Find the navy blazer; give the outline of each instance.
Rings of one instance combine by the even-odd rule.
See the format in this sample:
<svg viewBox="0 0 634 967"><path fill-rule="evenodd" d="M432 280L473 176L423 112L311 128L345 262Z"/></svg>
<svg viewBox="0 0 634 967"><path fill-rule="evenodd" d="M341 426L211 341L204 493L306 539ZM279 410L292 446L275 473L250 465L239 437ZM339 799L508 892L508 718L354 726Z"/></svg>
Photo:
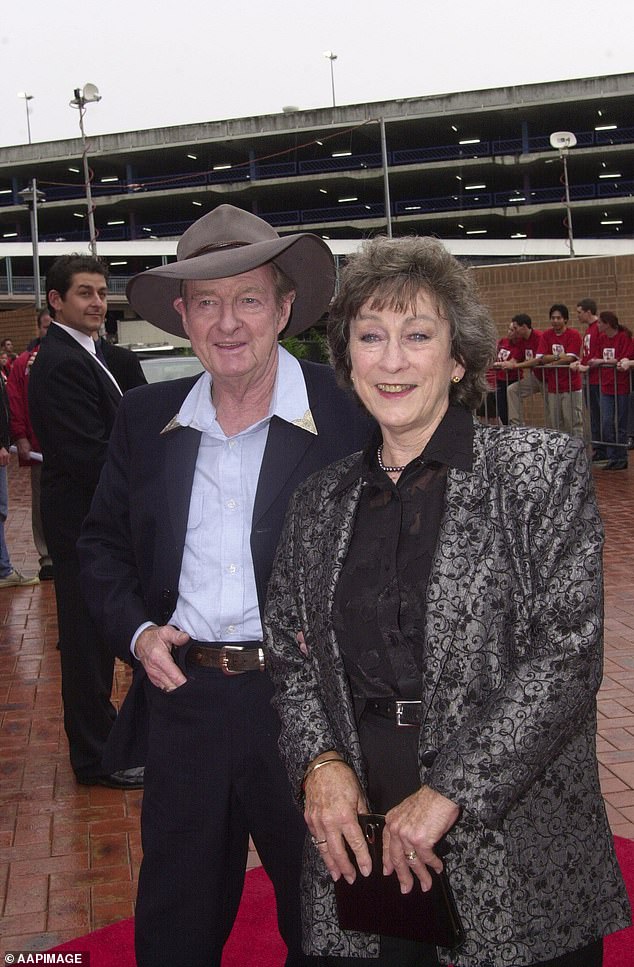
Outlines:
<svg viewBox="0 0 634 967"><path fill-rule="evenodd" d="M101 366L72 336L59 326L51 325L41 345L28 377L29 414L43 454L42 487L42 513L49 550L55 554L73 555L83 520L88 512L106 455L109 438L122 395Z"/></svg>
<svg viewBox="0 0 634 967"><path fill-rule="evenodd" d="M193 478L201 433L187 426L164 431L199 376L135 389L126 394L121 403L104 469L78 544L84 590L93 618L118 656L129 663L131 636L144 621L166 624L176 605ZM257 489L251 531L251 548L261 614L264 607L267 585L289 498L303 480L329 463L365 446L373 425L353 398L338 388L330 367L301 361L317 435L275 417L271 420ZM127 753L107 764L117 768L142 763L142 751L129 752L136 742L134 716L142 714L141 709L128 707L139 701L139 674L114 730L114 747L122 740Z"/></svg>

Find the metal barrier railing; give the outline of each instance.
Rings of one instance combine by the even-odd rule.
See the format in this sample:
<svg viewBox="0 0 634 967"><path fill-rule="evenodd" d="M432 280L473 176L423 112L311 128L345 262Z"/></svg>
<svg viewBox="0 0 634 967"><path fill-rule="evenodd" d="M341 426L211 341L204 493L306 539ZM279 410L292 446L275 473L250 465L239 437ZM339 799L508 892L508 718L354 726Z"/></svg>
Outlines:
<svg viewBox="0 0 634 967"><path fill-rule="evenodd" d="M601 363L593 369L599 372L599 382L591 380L591 371L579 373L581 389L573 388L577 383L568 365L552 365L523 370L519 380L516 370L495 370L497 387L489 392L479 413L480 418L489 423L548 427L582 437L593 449L597 459L619 460L626 459L629 439L632 434L628 426L630 397L633 390L631 370L625 373L612 364ZM551 373L551 388L550 392L545 377L547 370Z"/></svg>

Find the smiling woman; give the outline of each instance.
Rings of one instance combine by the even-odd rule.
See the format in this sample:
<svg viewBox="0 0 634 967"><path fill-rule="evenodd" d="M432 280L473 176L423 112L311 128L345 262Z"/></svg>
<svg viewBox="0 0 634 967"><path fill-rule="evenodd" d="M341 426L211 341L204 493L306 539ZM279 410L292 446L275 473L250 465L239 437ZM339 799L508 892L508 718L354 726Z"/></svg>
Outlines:
<svg viewBox="0 0 634 967"><path fill-rule="evenodd" d="M495 325L479 301L469 272L433 238L369 240L344 268L327 327L336 373L377 420L378 430L366 451L331 466L302 485L291 502L268 591L266 647L283 727L279 747L299 796L312 840L305 849L305 947L331 967L347 967L363 957L379 967L429 967L450 963L460 967L600 967L603 936L629 923L628 901L618 873L598 781L595 698L601 677L602 534L583 443L564 434L541 430L483 426L473 418L495 350ZM432 888L431 872L446 871L464 929L464 942L454 950L442 947L434 930L426 943L340 928L333 881L372 872L362 813L384 813L383 870L403 892ZM519 486L523 492L522 514L513 513Z"/></svg>

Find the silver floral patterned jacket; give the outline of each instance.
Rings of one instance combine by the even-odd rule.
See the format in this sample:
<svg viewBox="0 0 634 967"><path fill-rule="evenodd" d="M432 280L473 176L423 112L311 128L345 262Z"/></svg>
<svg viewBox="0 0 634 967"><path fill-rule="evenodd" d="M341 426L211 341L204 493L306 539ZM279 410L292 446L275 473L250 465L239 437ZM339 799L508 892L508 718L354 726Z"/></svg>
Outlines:
<svg viewBox="0 0 634 967"><path fill-rule="evenodd" d="M466 943L457 951L439 950L440 961L466 967L509 967L550 959L628 925L631 912L614 853L600 790L595 750L596 696L602 674L602 530L582 442L562 434L534 429L486 428L476 423L472 473L450 469L438 543L428 586L420 748L439 751L431 768L420 767L421 780L462 806L462 814L449 836L452 850L445 863L466 932ZM357 454L324 469L300 487L290 505L269 588L266 622L267 661L276 686L275 702L283 723L279 748L296 791L308 762L322 750L338 749L366 784L348 683L331 618L335 590L352 534L362 478L349 471L361 462ZM378 954L378 937L339 930L332 885L316 849L306 840L303 887L305 948L308 953L371 958ZM295 639L301 627L309 653L304 656Z"/></svg>

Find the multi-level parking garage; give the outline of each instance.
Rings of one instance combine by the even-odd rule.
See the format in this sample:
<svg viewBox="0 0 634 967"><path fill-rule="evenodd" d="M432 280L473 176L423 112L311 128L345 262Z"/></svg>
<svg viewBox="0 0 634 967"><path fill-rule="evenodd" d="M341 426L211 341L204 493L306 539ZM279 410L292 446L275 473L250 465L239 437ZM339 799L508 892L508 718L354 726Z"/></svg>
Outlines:
<svg viewBox="0 0 634 967"><path fill-rule="evenodd" d="M385 229L387 184L393 233L433 233L447 240L472 241L475 258L478 240L561 240L567 237L562 160L549 141L553 131L572 131L577 142L566 158L575 239L632 239L634 224L634 74L619 75L305 111L287 109L281 114L89 137L89 158L97 242L120 242L113 272L126 276L168 256L134 253L135 242L176 238L200 214L225 201L252 210L283 232L310 230L332 240L352 240ZM4 289L33 270L27 258L2 259L3 243L31 243L29 214L18 193L34 178L46 198L38 212L40 240L78 247L89 239L82 167L82 142L78 139L0 148L0 285ZM85 121L89 132L98 124L98 107L90 108Z"/></svg>

